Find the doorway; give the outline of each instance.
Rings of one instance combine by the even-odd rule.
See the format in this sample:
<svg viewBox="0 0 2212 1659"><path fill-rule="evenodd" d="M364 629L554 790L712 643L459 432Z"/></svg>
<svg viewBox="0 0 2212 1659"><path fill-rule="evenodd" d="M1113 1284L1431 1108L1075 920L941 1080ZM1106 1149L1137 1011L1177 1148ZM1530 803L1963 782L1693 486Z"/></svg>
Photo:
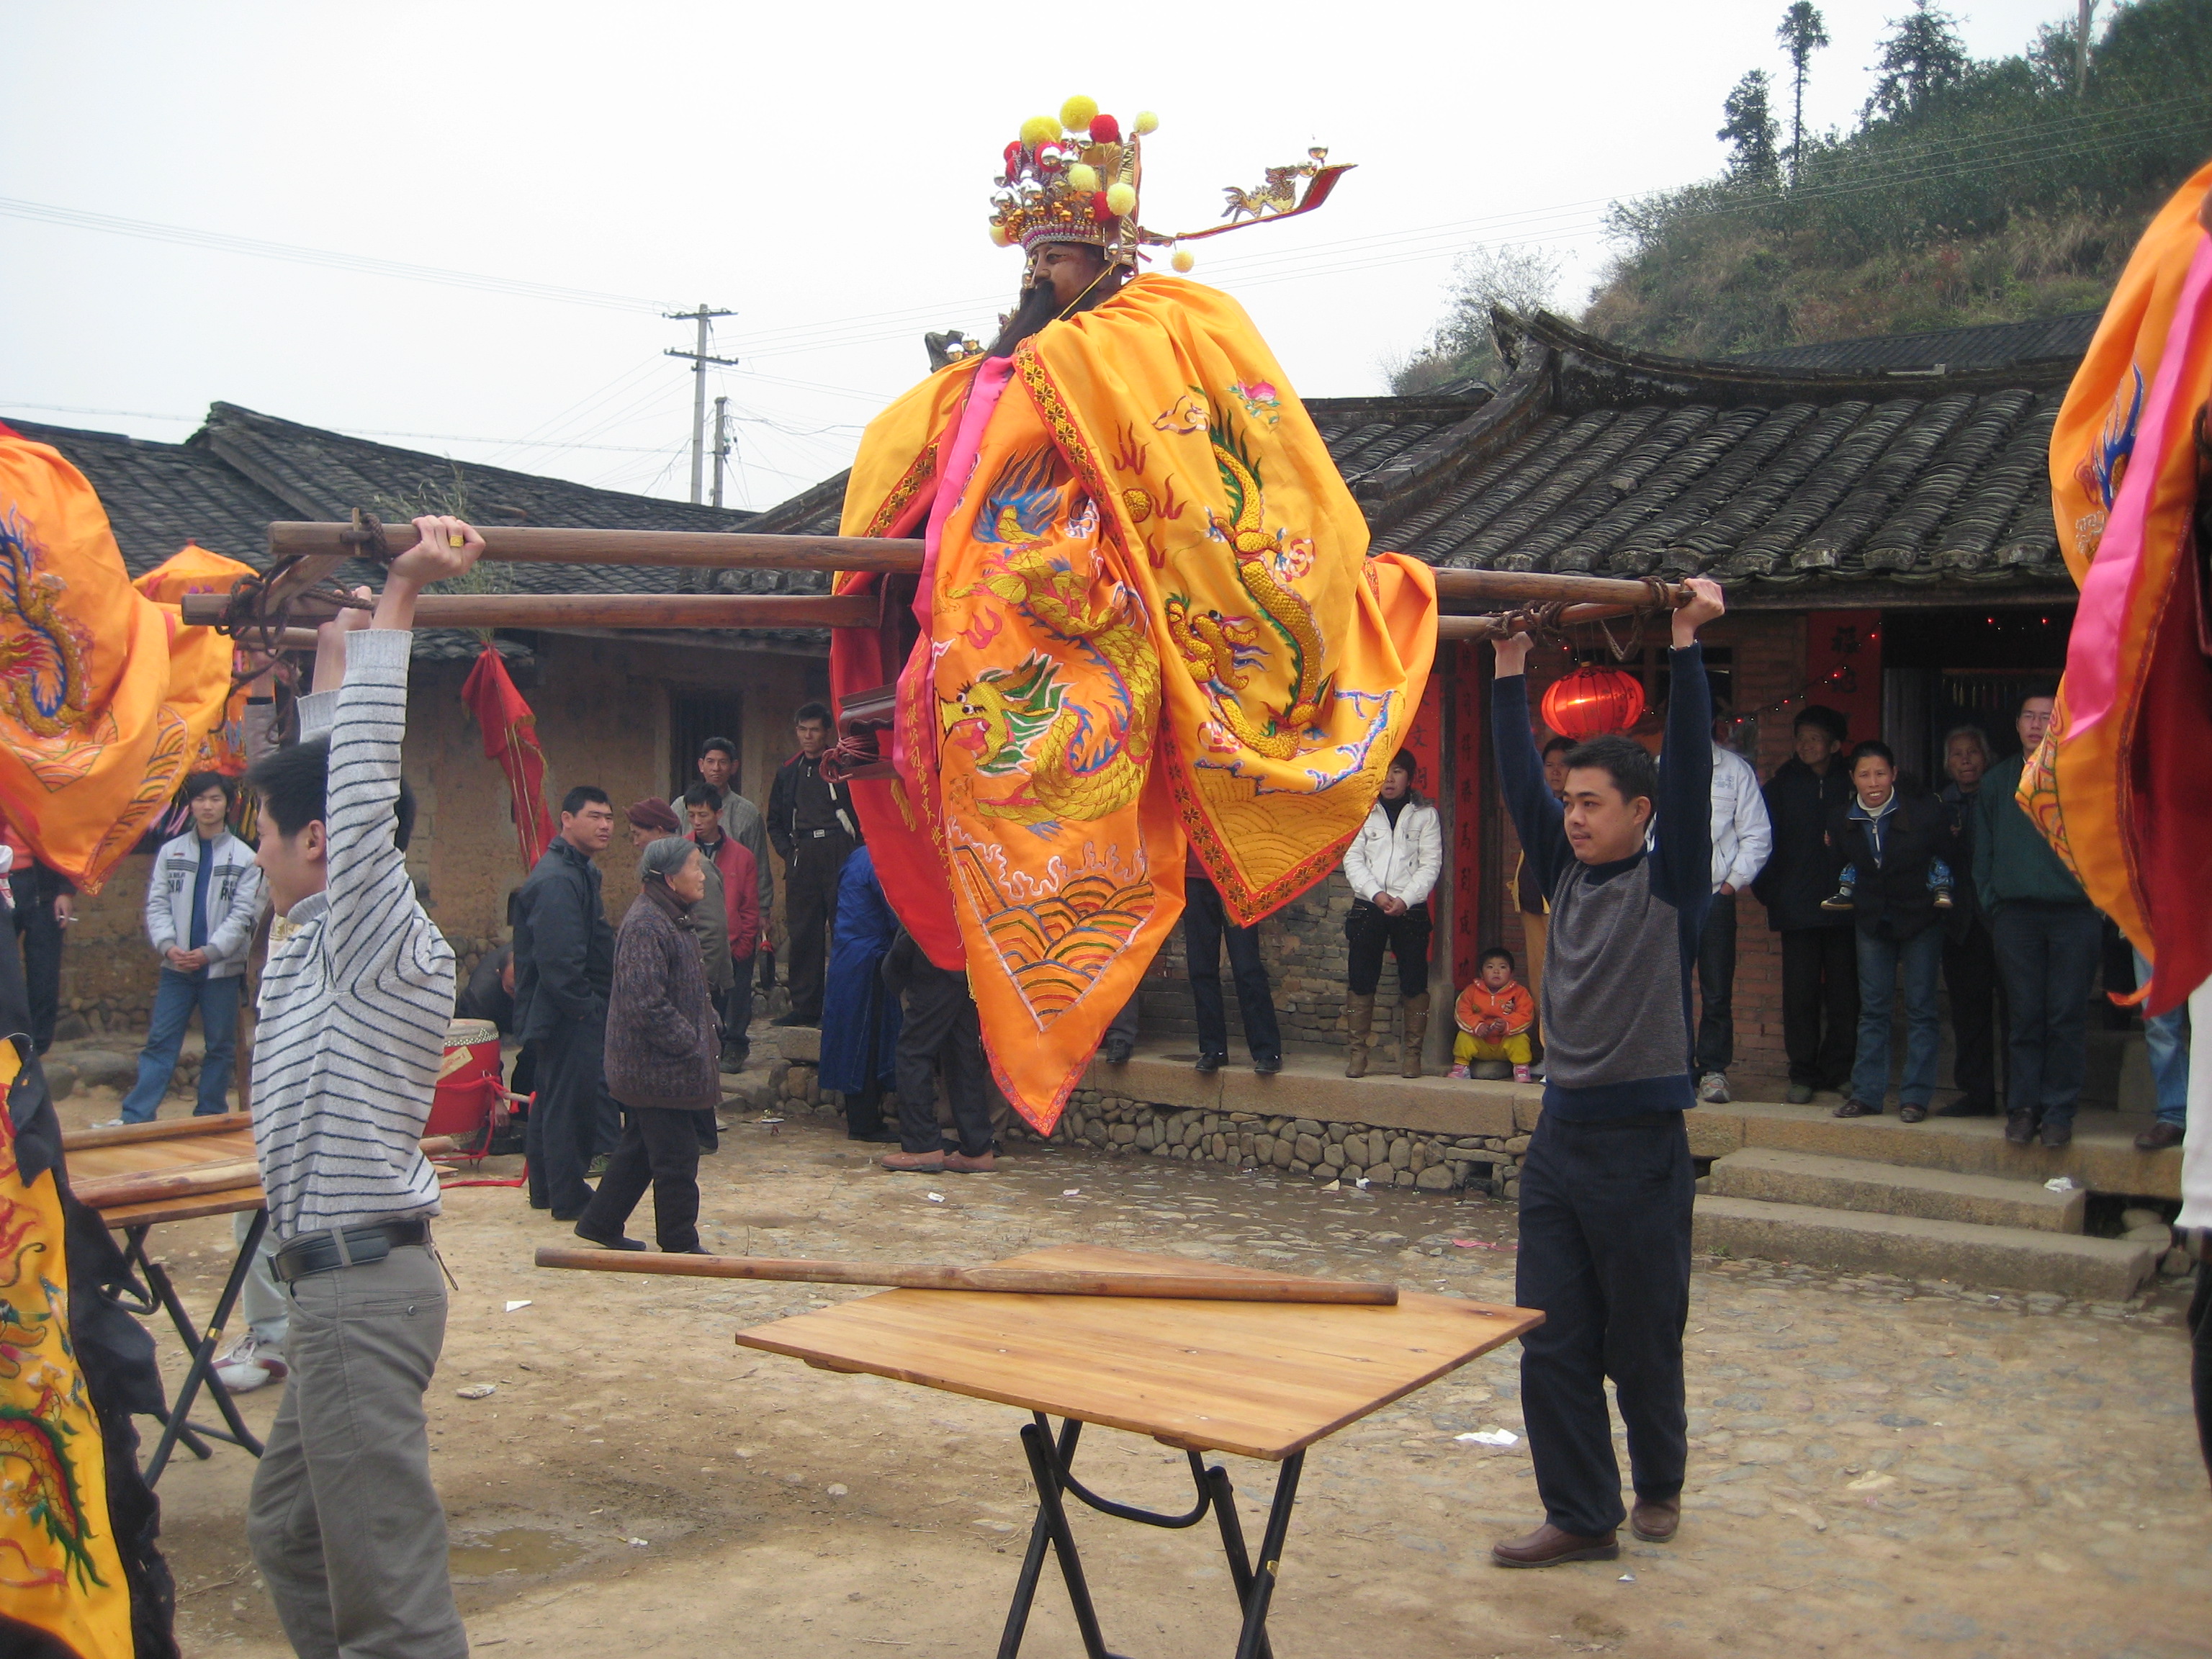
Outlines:
<svg viewBox="0 0 2212 1659"><path fill-rule="evenodd" d="M738 749L739 759L731 783L738 793L749 794L744 773L743 699L737 690L677 690L671 693L669 775L672 781L670 800L678 799L683 791L699 780L696 762L703 741L713 735L728 738Z"/></svg>
<svg viewBox="0 0 2212 1659"><path fill-rule="evenodd" d="M2001 761L2020 751L2014 722L2021 700L2033 691L2054 687L2063 668L2074 609L2070 605L2038 607L1894 609L1883 612L1883 733L1899 757L1899 769L1933 788L1942 787L1944 737L1955 727L1972 725L1984 732L1994 757Z"/></svg>

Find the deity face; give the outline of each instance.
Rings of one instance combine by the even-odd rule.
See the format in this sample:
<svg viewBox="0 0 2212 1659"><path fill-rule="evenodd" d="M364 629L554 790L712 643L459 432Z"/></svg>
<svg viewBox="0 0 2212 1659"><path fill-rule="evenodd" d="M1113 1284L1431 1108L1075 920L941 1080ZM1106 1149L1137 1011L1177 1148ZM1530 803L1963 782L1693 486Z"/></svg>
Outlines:
<svg viewBox="0 0 2212 1659"><path fill-rule="evenodd" d="M1087 244L1055 242L1039 246L1032 263L1030 282L1049 283L1055 302L1064 308L1078 301L1103 275L1106 264L1102 250Z"/></svg>

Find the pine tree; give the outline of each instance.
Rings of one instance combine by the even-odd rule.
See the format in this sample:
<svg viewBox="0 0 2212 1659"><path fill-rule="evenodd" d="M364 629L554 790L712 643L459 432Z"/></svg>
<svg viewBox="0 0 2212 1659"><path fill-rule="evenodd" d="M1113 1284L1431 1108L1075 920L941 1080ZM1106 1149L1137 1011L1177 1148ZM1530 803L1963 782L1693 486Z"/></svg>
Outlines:
<svg viewBox="0 0 2212 1659"><path fill-rule="evenodd" d="M1954 17L1928 0L1913 0L1914 9L1901 18L1890 20L1890 34L1883 40L1880 61L1875 67L1881 76L1863 112L1866 118L1907 119L1922 112L1931 96L1964 83L1970 62Z"/></svg>
<svg viewBox="0 0 2212 1659"><path fill-rule="evenodd" d="M1771 182L1778 175L1778 129L1770 107L1770 77L1765 70L1754 70L1742 77L1723 101L1725 125L1715 136L1731 145L1730 177L1740 179Z"/></svg>
<svg viewBox="0 0 2212 1659"><path fill-rule="evenodd" d="M1790 180L1795 183L1801 166L1803 151L1803 100L1811 52L1831 45L1822 15L1810 0L1794 0L1776 33L1790 58L1793 70L1793 120L1789 153Z"/></svg>

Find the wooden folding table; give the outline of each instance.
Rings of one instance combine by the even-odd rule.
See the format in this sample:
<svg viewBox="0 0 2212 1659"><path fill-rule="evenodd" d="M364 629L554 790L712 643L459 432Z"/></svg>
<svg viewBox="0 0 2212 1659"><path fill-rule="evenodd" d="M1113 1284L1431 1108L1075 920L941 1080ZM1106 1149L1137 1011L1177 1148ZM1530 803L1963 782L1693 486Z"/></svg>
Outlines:
<svg viewBox="0 0 2212 1659"><path fill-rule="evenodd" d="M1090 1659L1115 1659L1105 1645L1067 1518L1065 1495L1115 1518L1171 1528L1193 1527L1213 1513L1243 1615L1237 1659L1267 1659L1266 1626L1307 1447L1534 1327L1543 1316L1535 1311L1403 1291L1392 1307L1186 1301L896 1290L738 1332L737 1342L835 1371L869 1373L1014 1406L1035 1418L1019 1431L1039 1505L998 1652L1005 1659L1018 1653L1048 1543L1054 1552ZM1169 1516L1116 1503L1089 1491L1070 1471L1084 1424L1140 1433L1187 1452L1197 1498L1188 1512ZM1228 1452L1281 1465L1256 1567L1249 1556L1225 1469L1204 1464L1204 1452ZM1189 1273L1189 1258L1073 1245L1029 1252L994 1266L1133 1273ZM1208 1273L1274 1277L1206 1263Z"/></svg>
<svg viewBox="0 0 2212 1659"><path fill-rule="evenodd" d="M166 1310L189 1357L189 1369L163 1421L163 1431L144 1472L148 1486L155 1484L179 1441L203 1461L212 1455L205 1438L223 1439L258 1457L263 1449L214 1370L214 1358L267 1226L265 1198L254 1166L255 1152L249 1115L237 1113L68 1133L63 1140L74 1194L125 1239L125 1260L145 1278L152 1299L131 1310L143 1318ZM167 1270L148 1252L148 1235L161 1224L246 1212L252 1213L206 1328L196 1329ZM189 1411L204 1387L228 1427L191 1423ZM169 1188L159 1197L135 1197L133 1194Z"/></svg>

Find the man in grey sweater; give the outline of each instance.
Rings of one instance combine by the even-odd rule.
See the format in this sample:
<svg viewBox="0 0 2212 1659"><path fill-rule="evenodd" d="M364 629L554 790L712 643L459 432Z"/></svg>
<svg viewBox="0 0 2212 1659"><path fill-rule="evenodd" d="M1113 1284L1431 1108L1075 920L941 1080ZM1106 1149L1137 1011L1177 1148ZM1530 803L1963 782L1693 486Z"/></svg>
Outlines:
<svg viewBox="0 0 2212 1659"><path fill-rule="evenodd" d="M1547 1519L1534 1533L1492 1547L1498 1565L1530 1568L1619 1556L1616 1529L1625 1517L1644 1541L1671 1540L1678 1522L1687 1448L1681 1340L1687 1309L1693 1175L1681 1113L1694 1106L1692 982L1711 884L1712 714L1698 628L1724 611L1717 585L1693 578L1692 602L1674 614L1667 736L1661 766L1626 736L1601 736L1569 752L1564 804L1549 791L1531 734L1523 667L1532 641L1523 634L1498 643L1492 729L1508 807L1551 907L1540 1003L1547 1063L1543 1109L1521 1176L1516 1300L1545 1313L1545 1323L1522 1338L1522 1395L1531 1455ZM1636 1504L1626 1516L1604 1389L1610 1376L1626 1427Z"/></svg>

